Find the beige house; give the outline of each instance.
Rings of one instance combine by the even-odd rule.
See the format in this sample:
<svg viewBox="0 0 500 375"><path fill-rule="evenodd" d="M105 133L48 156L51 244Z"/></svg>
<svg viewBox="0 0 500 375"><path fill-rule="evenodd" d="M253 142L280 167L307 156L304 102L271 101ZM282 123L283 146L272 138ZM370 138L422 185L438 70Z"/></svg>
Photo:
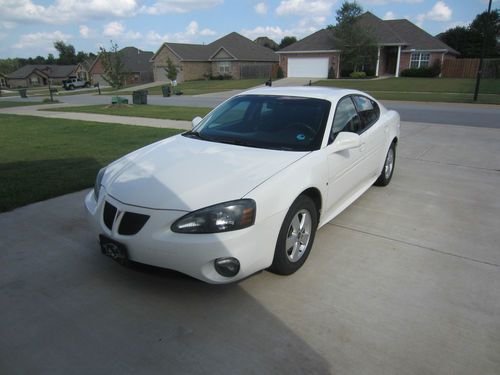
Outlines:
<svg viewBox="0 0 500 375"><path fill-rule="evenodd" d="M71 75L88 81L88 73L84 67L80 64L75 65L26 65L12 73L6 75L8 81L8 85L12 88L23 87L29 87L44 86L50 83L56 85L62 84L62 81L68 79Z"/></svg>
<svg viewBox="0 0 500 375"><path fill-rule="evenodd" d="M409 21L405 19L393 20L383 20L367 11L359 17L358 21L364 30L368 30L377 43L378 50L376 66L372 67L376 76L391 75L398 77L403 70L410 68L416 68L430 66L438 59L441 63L447 58L457 58L458 52ZM341 55L341 42L335 35L335 29L323 29L277 52L280 57L280 65L287 77L298 77L327 78L329 71L338 79L341 75L342 66Z"/></svg>
<svg viewBox="0 0 500 375"><path fill-rule="evenodd" d="M178 69L177 82L205 79L212 77L230 77L234 79L255 78L265 78L270 76L273 66L278 63L278 55L273 51L257 44L237 33L233 32L207 45L174 43L164 43L152 58L154 77L155 81L167 81L166 75L167 59L171 59Z"/></svg>

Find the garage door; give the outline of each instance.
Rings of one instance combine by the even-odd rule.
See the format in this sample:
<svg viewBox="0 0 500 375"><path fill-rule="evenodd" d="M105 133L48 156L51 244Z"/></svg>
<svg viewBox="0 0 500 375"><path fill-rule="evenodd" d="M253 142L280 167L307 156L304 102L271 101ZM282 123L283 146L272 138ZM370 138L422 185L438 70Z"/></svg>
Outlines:
<svg viewBox="0 0 500 375"><path fill-rule="evenodd" d="M328 69L329 57L319 57L317 58L288 58L288 77L300 77L323 78L327 78L328 74Z"/></svg>

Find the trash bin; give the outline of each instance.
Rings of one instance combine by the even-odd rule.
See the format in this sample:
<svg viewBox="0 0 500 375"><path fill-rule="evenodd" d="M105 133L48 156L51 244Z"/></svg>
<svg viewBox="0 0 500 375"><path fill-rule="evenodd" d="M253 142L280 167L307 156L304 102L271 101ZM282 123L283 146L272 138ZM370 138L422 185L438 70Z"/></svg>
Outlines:
<svg viewBox="0 0 500 375"><path fill-rule="evenodd" d="M162 91L163 97L170 97L171 95L171 89L169 85L166 85L162 86Z"/></svg>
<svg viewBox="0 0 500 375"><path fill-rule="evenodd" d="M148 91L146 90L137 90L139 91L134 91L132 96L133 98L133 104L147 104L147 97Z"/></svg>
<svg viewBox="0 0 500 375"><path fill-rule="evenodd" d="M25 89L19 89L19 93L21 98L27 98L27 89L23 88Z"/></svg>

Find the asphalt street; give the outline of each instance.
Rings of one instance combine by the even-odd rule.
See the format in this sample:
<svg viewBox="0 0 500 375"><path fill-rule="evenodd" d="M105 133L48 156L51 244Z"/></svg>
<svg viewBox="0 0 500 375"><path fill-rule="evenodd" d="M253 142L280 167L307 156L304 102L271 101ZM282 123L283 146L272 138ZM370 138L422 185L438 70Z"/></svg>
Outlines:
<svg viewBox="0 0 500 375"><path fill-rule="evenodd" d="M395 173L391 184L385 188L373 187L318 233L310 256L302 269L287 278L264 271L238 283L224 286L209 285L171 271L144 266L124 267L101 255L97 241L86 222L82 202L85 192L78 192L0 214L0 374L16 375L161 374L367 374L408 375L435 374L500 374L500 190L500 129L418 123L404 123L398 149Z"/></svg>
<svg viewBox="0 0 500 375"><path fill-rule="evenodd" d="M387 108L397 110L401 117L401 121L455 125L461 125L475 127L496 128L500 128L500 106L445 103L428 103L410 102L382 101ZM196 96L175 96L166 98L156 95L152 95L148 96L148 103L156 105L171 105L205 107L209 107L213 108L238 91L232 91L228 93L220 93ZM101 95L83 94L81 95L75 95L59 96L57 99L62 102L77 105L109 104L111 100L111 96L107 95ZM24 100L31 101L39 101L39 98L33 97ZM13 99L0 98L0 100L13 100ZM131 96L125 96L132 102ZM17 97L15 100L23 100Z"/></svg>

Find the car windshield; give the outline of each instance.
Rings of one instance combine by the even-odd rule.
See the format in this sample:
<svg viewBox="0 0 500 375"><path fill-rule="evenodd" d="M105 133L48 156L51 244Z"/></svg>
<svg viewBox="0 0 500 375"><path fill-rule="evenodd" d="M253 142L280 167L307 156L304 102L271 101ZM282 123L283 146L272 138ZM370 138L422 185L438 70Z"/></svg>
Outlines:
<svg viewBox="0 0 500 375"><path fill-rule="evenodd" d="M310 151L319 149L323 136L331 105L327 100L300 97L265 95L245 95L236 97L224 103L207 116L203 120L193 131L184 133L185 136L212 141L252 147L294 151Z"/></svg>

